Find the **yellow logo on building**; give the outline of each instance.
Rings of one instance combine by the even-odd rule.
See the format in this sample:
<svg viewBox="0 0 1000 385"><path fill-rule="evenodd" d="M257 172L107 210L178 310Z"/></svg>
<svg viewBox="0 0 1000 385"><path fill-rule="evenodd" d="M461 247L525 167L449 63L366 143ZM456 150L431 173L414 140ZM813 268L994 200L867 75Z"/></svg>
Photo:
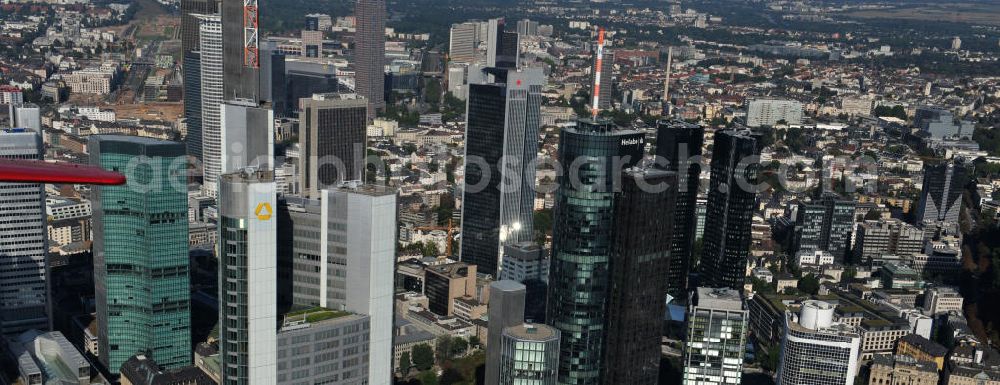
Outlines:
<svg viewBox="0 0 1000 385"><path fill-rule="evenodd" d="M258 204L255 210L255 214L258 219L262 221L268 221L272 216L272 208L270 204L266 202Z"/></svg>

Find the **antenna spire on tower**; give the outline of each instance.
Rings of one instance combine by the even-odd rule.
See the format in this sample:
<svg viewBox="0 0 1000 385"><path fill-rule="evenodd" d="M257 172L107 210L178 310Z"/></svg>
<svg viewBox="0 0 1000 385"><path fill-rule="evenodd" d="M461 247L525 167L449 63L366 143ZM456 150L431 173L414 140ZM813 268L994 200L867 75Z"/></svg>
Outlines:
<svg viewBox="0 0 1000 385"><path fill-rule="evenodd" d="M592 115L593 120L597 118L599 110L599 100L601 79L603 62L603 53L605 34L604 28L599 28L598 37L598 43L596 52L595 71L593 90Z"/></svg>

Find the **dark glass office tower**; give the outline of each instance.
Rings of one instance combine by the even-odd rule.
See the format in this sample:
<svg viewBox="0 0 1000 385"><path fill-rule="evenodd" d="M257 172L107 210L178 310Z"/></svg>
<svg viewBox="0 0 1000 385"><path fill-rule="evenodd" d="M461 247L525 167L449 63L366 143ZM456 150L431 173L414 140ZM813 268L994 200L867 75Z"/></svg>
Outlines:
<svg viewBox="0 0 1000 385"><path fill-rule="evenodd" d="M700 286L718 288L725 287L742 291L751 241L751 226L757 192L754 188L759 176L759 135L745 129L719 131L715 132L713 153L710 165L711 177L707 208L703 253L699 266Z"/></svg>
<svg viewBox="0 0 1000 385"><path fill-rule="evenodd" d="M355 9L356 26L355 43L355 59L356 87L357 93L369 102L368 117L373 118L377 111L385 107L384 87L385 37L386 0L358 0Z"/></svg>
<svg viewBox="0 0 1000 385"><path fill-rule="evenodd" d="M260 60L258 48L258 34L259 8L256 0L250 0L251 5L244 6L244 0L222 0L221 12L223 43L223 100L240 99L261 100L260 84Z"/></svg>
<svg viewBox="0 0 1000 385"><path fill-rule="evenodd" d="M199 51L193 51L184 53L183 61L184 103L184 114L187 132L185 139L185 143L187 147L187 154L202 160L202 143L203 139L202 132L202 121L201 108L202 104L201 93L201 56Z"/></svg>
<svg viewBox="0 0 1000 385"><path fill-rule="evenodd" d="M274 49L266 49L262 51L261 72L261 90L262 100L269 102L273 110L276 117L290 116L293 109L297 108L297 104L294 106L290 105L288 98L285 58L284 54Z"/></svg>
<svg viewBox="0 0 1000 385"><path fill-rule="evenodd" d="M666 275L669 294L676 298L686 298L687 282L691 269L694 243L696 235L696 208L701 169L700 159L704 137L704 127L678 120L662 120L657 123L657 139L656 154L665 164L657 167L677 173L678 183L676 203L673 217L674 221L670 260Z"/></svg>
<svg viewBox="0 0 1000 385"><path fill-rule="evenodd" d="M917 223L926 222L930 223L939 222L958 224L962 203L962 193L970 175L970 171L962 158L934 165L925 165L921 194L921 198L917 207L916 216Z"/></svg>
<svg viewBox="0 0 1000 385"><path fill-rule="evenodd" d="M613 247L615 180L622 170L633 166L641 160L645 142L643 132L615 129L611 121L585 119L578 122L577 127L564 129L560 135L559 160L565 171L560 176L554 211L554 232L546 322L561 331L560 358L558 378L560 384L581 385L599 385L603 351L606 341L606 315L610 281L609 268Z"/></svg>
<svg viewBox="0 0 1000 385"><path fill-rule="evenodd" d="M607 335L601 377L604 385L632 384L637 385L656 385L658 380L662 333L668 283L664 278L670 265L672 233L674 229L674 212L677 187L677 174L670 171L637 168L628 170L623 175L621 192L615 194L610 265L610 289L607 301Z"/></svg>
<svg viewBox="0 0 1000 385"><path fill-rule="evenodd" d="M480 272L498 277L504 245L533 240L533 213L535 170L534 166L538 151L540 119L541 91L546 78L540 69L513 70L488 69L494 80L469 85L466 143L466 176L464 188L462 221L461 260L478 266Z"/></svg>
<svg viewBox="0 0 1000 385"><path fill-rule="evenodd" d="M813 251L820 250L827 251L837 258L838 263L842 263L849 248L850 238L853 228L855 209L856 203L850 199L845 199L834 193L826 193L816 200L800 203L796 220L796 251Z"/></svg>
<svg viewBox="0 0 1000 385"><path fill-rule="evenodd" d="M188 233L185 146L180 143L142 137L111 135L98 135L89 137L88 147L91 164L127 174L128 184L124 186L96 186L93 197L93 242L95 296L99 341L99 358L106 367L114 372L130 357L138 353L144 353L166 368L176 368L191 365L191 319L188 244Z"/></svg>

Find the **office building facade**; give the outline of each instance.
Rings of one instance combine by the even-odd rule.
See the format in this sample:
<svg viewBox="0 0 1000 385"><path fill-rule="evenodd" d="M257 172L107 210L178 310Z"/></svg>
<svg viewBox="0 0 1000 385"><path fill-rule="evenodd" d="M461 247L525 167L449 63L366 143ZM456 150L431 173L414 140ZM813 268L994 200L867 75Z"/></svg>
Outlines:
<svg viewBox="0 0 1000 385"><path fill-rule="evenodd" d="M620 191L614 196L614 209L612 251L609 267L609 294L607 300L606 344L601 375L604 384L611 385L623 383L640 385L645 384L654 385L658 383L663 317L666 312L667 278L669 269L677 179L675 172L652 169L634 168L624 171Z"/></svg>
<svg viewBox="0 0 1000 385"><path fill-rule="evenodd" d="M480 37L479 33L481 22L463 22L465 23L453 24L450 30L449 51L449 57L451 61L471 64L478 58L478 48Z"/></svg>
<svg viewBox="0 0 1000 385"><path fill-rule="evenodd" d="M216 197L218 192L218 179L222 172L221 167L223 152L222 136L221 107L223 100L224 67L223 62L223 32L221 18L217 16L204 15L198 17L200 22L200 30L199 34L200 44L199 62L200 74L200 94L201 106L199 111L201 120L200 127L201 141L200 145L203 176L203 189L207 196Z"/></svg>
<svg viewBox="0 0 1000 385"><path fill-rule="evenodd" d="M699 267L699 273L702 286L742 289L744 281L751 240L751 227L752 217L755 210L756 192L754 188L759 175L759 160L760 148L758 136L747 130L726 130L715 132L713 152L710 165L711 173L702 255Z"/></svg>
<svg viewBox="0 0 1000 385"><path fill-rule="evenodd" d="M5 266L0 271L0 321L0 336L12 336L32 329L49 330L49 296L46 228L47 224L45 187L41 184L13 183L0 183L0 222L5 224L0 230L0 265ZM11 159L41 160L45 151L41 132L28 129L11 129L0 129L0 161Z"/></svg>
<svg viewBox="0 0 1000 385"><path fill-rule="evenodd" d="M538 153L541 95L545 77L540 69L518 70L489 69L483 72L492 74L493 81L469 85L466 137L466 176L463 190L461 260L478 266L480 272L497 276L502 263L504 246L534 239L533 221L535 162Z"/></svg>
<svg viewBox="0 0 1000 385"><path fill-rule="evenodd" d="M359 0L356 5L355 12L356 23L355 46L355 61L356 87L357 93L368 101L369 105L368 118L374 118L376 112L385 107L384 94L385 29L386 11L386 0Z"/></svg>
<svg viewBox="0 0 1000 385"><path fill-rule="evenodd" d="M487 352L485 381L486 385L495 385L500 384L501 359L502 355L501 342L507 328L523 325L524 319L526 288L523 284L514 281L502 280L491 283L489 289L489 295L487 343Z"/></svg>
<svg viewBox="0 0 1000 385"><path fill-rule="evenodd" d="M861 223L857 228L854 246L854 260L859 263L867 263L873 258L877 258L886 255L909 256L923 252L924 248L924 233L916 227L896 219L882 219L880 220L867 220Z"/></svg>
<svg viewBox="0 0 1000 385"><path fill-rule="evenodd" d="M304 195L314 198L318 196L321 190L336 187L340 182L361 180L364 176L364 161L367 145L367 115L368 101L353 94L316 94L311 98L301 99L302 119L299 140L301 172L300 187Z"/></svg>
<svg viewBox="0 0 1000 385"><path fill-rule="evenodd" d="M228 99L246 99L256 101L261 100L260 85L259 29L260 15L257 0L236 1L232 0L223 0L220 7L223 56L223 98ZM202 90L207 89L203 84Z"/></svg>
<svg viewBox="0 0 1000 385"><path fill-rule="evenodd" d="M795 385L804 384L827 385L852 385L858 370L861 342L861 338L856 328L843 324L833 323L835 305L820 301L806 301L801 304L800 313L796 314L790 311L785 311L785 333L781 345L781 353L776 381L778 385Z"/></svg>
<svg viewBox="0 0 1000 385"><path fill-rule="evenodd" d="M115 373L129 357L143 352L167 369L191 365L191 317L188 246L188 199L186 185L186 147L180 143L140 137L111 135L106 136L91 136L88 143L91 164L125 173L129 181L123 186L96 186L92 202L94 242L93 246L95 291L99 341L99 359L110 370Z"/></svg>
<svg viewBox="0 0 1000 385"><path fill-rule="evenodd" d="M499 375L497 384L502 385L556 385L559 353L560 333L558 329L545 325L523 324L504 328L500 342Z"/></svg>
<svg viewBox="0 0 1000 385"><path fill-rule="evenodd" d="M397 202L396 191L387 187L349 183L336 188L321 191L319 199L305 199L298 197L286 197L278 213L280 224L279 260L282 264L282 282L292 282L283 297L300 307L321 307L370 316L368 384L389 385L392 379L393 300L396 238L389 234L396 234Z"/></svg>
<svg viewBox="0 0 1000 385"><path fill-rule="evenodd" d="M181 37L183 68L184 102L184 115L187 132L185 139L188 149L188 155L202 159L201 76L200 60L201 42L200 38L201 20L198 15L217 15L219 11L219 0L182 0L180 4L181 20Z"/></svg>
<svg viewBox="0 0 1000 385"><path fill-rule="evenodd" d="M274 384L276 377L277 285L277 219L274 210L277 206L273 171L262 169L229 173L220 177L219 194L219 219L218 254L220 278L219 297L219 351L223 385Z"/></svg>
<svg viewBox="0 0 1000 385"><path fill-rule="evenodd" d="M368 345L370 337L370 317L365 315L315 308L300 312L286 314L276 337L276 385L312 384L368 385L369 367Z"/></svg>
<svg viewBox="0 0 1000 385"><path fill-rule="evenodd" d="M925 165L923 172L923 181L920 200L917 207L916 216L917 223L944 223L957 224L959 220L963 199L962 195L966 184L971 176L971 171L963 159L956 159L937 165Z"/></svg>
<svg viewBox="0 0 1000 385"><path fill-rule="evenodd" d="M606 329L606 304L609 295L610 277L609 270L614 247L611 235L614 224L615 171L616 167L629 168L641 160L645 144L644 134L637 131L616 129L611 121L585 119L578 122L577 127L564 129L560 135L559 160L561 165L577 165L573 180L567 172L559 177L553 219L553 249L546 322L561 332L559 373L559 383L579 385L600 384L603 350L607 342Z"/></svg>
<svg viewBox="0 0 1000 385"><path fill-rule="evenodd" d="M220 107L221 141L223 150L220 167L221 173L229 173L249 167L270 169L274 167L274 114L269 106L260 107L257 103L247 100L230 100L223 103Z"/></svg>
<svg viewBox="0 0 1000 385"><path fill-rule="evenodd" d="M842 262L849 250L850 244L850 237L853 231L856 204L853 200L841 198L833 193L829 193L814 201L800 203L796 220L796 250L800 252L807 251L827 251L835 257L837 262Z"/></svg>
<svg viewBox="0 0 1000 385"><path fill-rule="evenodd" d="M696 235L696 208L700 181L701 165L700 160L704 138L704 127L680 121L658 121L657 126L657 138L656 155L666 163L656 167L675 172L677 176L677 191L673 216L674 224L672 234L669 266L666 276L669 294L677 298L684 298L687 292L688 280L692 265L693 251Z"/></svg>
<svg viewBox="0 0 1000 385"><path fill-rule="evenodd" d="M747 126L755 128L763 126L774 126L779 124L798 125L802 123L803 106L800 102L791 100L769 99L757 99L749 102L747 110Z"/></svg>
<svg viewBox="0 0 1000 385"><path fill-rule="evenodd" d="M748 323L748 313L737 290L726 288L710 288L700 287L692 292L689 302L687 339L684 349L684 365L681 384L688 385L729 384L740 384L742 375L742 367Z"/></svg>

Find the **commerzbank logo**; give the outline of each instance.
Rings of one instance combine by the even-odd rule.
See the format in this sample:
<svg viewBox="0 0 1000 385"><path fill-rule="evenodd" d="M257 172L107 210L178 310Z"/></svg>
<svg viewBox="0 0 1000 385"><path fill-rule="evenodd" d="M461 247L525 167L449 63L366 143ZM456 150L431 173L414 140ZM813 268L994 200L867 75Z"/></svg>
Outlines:
<svg viewBox="0 0 1000 385"><path fill-rule="evenodd" d="M271 218L273 213L272 208L270 204L266 202L263 202L258 204L255 210L255 214L257 218L262 221L266 221Z"/></svg>

